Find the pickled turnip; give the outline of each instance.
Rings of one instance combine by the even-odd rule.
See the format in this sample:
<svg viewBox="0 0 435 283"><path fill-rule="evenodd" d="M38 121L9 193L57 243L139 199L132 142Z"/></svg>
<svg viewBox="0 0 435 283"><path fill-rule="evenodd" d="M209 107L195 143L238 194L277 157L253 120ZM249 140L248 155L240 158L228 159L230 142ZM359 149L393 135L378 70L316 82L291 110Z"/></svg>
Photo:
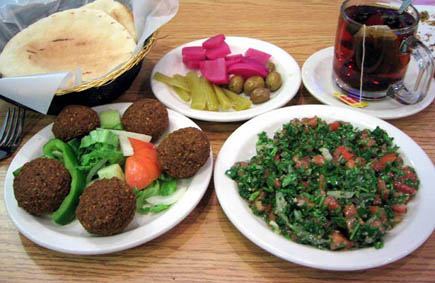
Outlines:
<svg viewBox="0 0 435 283"><path fill-rule="evenodd" d="M245 56L249 58L253 59L259 62L259 63L266 64L269 60L271 56L270 54L258 50L253 48L249 48L245 53Z"/></svg>
<svg viewBox="0 0 435 283"><path fill-rule="evenodd" d="M211 49L207 49L205 55L206 53L206 57L211 60L219 58L223 58L227 55L231 53L230 47L228 45L224 40L220 45L216 47Z"/></svg>
<svg viewBox="0 0 435 283"><path fill-rule="evenodd" d="M237 63L228 67L228 73L230 74L239 75L243 77L244 79L248 78L252 76L260 76L264 78L267 76L267 71L260 67L256 64L241 63Z"/></svg>
<svg viewBox="0 0 435 283"><path fill-rule="evenodd" d="M216 84L224 84L228 83L228 75L226 66L224 58L217 58L219 59L202 61L200 68L202 74L207 80Z"/></svg>
<svg viewBox="0 0 435 283"><path fill-rule="evenodd" d="M205 49L212 49L217 47L221 45L225 40L225 35L223 34L218 34L218 35L211 37L205 41L203 42L202 47Z"/></svg>

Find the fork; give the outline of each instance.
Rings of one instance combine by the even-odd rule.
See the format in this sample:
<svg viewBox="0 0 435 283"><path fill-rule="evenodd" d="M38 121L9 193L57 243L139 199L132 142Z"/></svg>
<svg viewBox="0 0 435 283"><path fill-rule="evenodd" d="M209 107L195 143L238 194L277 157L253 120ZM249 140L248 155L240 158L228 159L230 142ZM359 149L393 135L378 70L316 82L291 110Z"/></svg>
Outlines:
<svg viewBox="0 0 435 283"><path fill-rule="evenodd" d="M17 148L21 141L23 131L25 114L25 110L21 108L17 108L9 108L7 112L0 131L0 160L1 160L11 155Z"/></svg>

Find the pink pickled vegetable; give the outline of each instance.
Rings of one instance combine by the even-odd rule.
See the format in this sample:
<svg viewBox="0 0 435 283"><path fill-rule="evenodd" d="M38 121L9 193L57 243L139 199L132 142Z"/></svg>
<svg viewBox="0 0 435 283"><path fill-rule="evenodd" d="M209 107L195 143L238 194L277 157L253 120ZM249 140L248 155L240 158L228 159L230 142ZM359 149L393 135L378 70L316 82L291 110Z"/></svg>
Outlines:
<svg viewBox="0 0 435 283"><path fill-rule="evenodd" d="M271 55L261 51L251 48L250 48L245 52L245 56L255 60L263 64L264 64L270 59Z"/></svg>
<svg viewBox="0 0 435 283"><path fill-rule="evenodd" d="M182 54L184 58L185 56L190 60L204 60L206 55L206 50L200 46L190 46L188 47L184 47L182 50Z"/></svg>
<svg viewBox="0 0 435 283"><path fill-rule="evenodd" d="M223 41L219 46L212 49L207 49L206 52L206 57L211 60L219 58L223 58L227 55L231 53L231 51L227 43Z"/></svg>
<svg viewBox="0 0 435 283"><path fill-rule="evenodd" d="M219 47L224 41L225 39L225 35L223 34L218 34L218 35L211 37L205 41L203 42L202 47L206 49L211 49Z"/></svg>
<svg viewBox="0 0 435 283"><path fill-rule="evenodd" d="M268 67L262 63L250 57L243 57L241 61L248 64L255 65L259 68L260 68L266 71L267 72L269 71Z"/></svg>
<svg viewBox="0 0 435 283"><path fill-rule="evenodd" d="M237 63L242 62L243 55L241 54L237 54L233 55L228 55L225 57L225 61L227 68L232 65Z"/></svg>
<svg viewBox="0 0 435 283"><path fill-rule="evenodd" d="M241 75L245 79L250 77L253 76L262 76L264 79L267 75L267 71L266 71L262 68L257 65L259 64L251 64L245 63L241 62L243 63L237 63L232 65L228 67L228 73L237 75Z"/></svg>
<svg viewBox="0 0 435 283"><path fill-rule="evenodd" d="M225 60L230 61L236 60L236 61L240 62L244 56L241 54L235 54L233 55L229 55L225 56Z"/></svg>
<svg viewBox="0 0 435 283"><path fill-rule="evenodd" d="M228 83L228 76L227 69L225 63L225 59L223 58L219 58L217 59L204 61L200 63L200 69L203 76L209 81L216 84L224 84Z"/></svg>
<svg viewBox="0 0 435 283"><path fill-rule="evenodd" d="M205 60L205 58L204 57L200 57L188 55L184 55L183 57L182 55L183 61L183 62L186 61L198 61Z"/></svg>
<svg viewBox="0 0 435 283"><path fill-rule="evenodd" d="M226 60L225 63L227 68L232 65L237 64L235 63L239 63L242 61L232 60Z"/></svg>
<svg viewBox="0 0 435 283"><path fill-rule="evenodd" d="M183 62L188 68L193 69L199 69L200 65L200 62L203 62L203 60L190 60L185 57L182 58Z"/></svg>

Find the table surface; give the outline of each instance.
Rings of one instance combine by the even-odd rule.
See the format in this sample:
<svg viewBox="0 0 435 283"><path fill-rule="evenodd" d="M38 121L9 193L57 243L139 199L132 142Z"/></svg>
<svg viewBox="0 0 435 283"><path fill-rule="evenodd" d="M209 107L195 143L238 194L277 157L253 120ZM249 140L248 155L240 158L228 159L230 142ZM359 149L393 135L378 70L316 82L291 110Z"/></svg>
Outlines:
<svg viewBox="0 0 435 283"><path fill-rule="evenodd" d="M311 269L282 260L266 252L247 239L233 226L220 207L211 182L206 193L192 213L177 226L165 234L145 244L125 251L99 256L80 256L63 254L40 247L19 233L7 215L3 198L0 198L0 280L10 281L59 280L72 281L122 280L145 281L220 281L257 282L282 281L305 282L341 280L387 281L409 281L435 281L435 238L434 234L419 248L410 255L390 265L369 270L353 272L333 272ZM153 67L164 54L181 44L220 33L233 36L253 37L273 43L290 53L301 66L312 53L333 45L340 0L279 0L261 1L251 0L239 1L181 0L178 15L160 30L156 43L143 63L142 70L128 91L115 102L129 102L145 97L153 97L149 83L149 77ZM435 159L435 107L433 103L423 111L411 117L388 121L416 140L434 163ZM244 122L221 123L196 121L210 139L215 159L226 138ZM25 133L23 144L39 130L53 121L54 117L29 112L25 122ZM297 96L290 101L287 105L320 104L302 86ZM3 188L6 172L13 157L0 161L0 187ZM3 116L8 106L5 102L0 102L0 110Z"/></svg>

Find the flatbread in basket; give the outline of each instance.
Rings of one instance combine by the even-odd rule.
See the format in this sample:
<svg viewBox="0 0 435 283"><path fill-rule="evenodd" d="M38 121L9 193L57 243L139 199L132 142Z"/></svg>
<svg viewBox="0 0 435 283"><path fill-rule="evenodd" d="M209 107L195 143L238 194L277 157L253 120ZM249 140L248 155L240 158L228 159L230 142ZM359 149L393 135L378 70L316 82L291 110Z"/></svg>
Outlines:
<svg viewBox="0 0 435 283"><path fill-rule="evenodd" d="M0 72L6 77L66 71L71 71L75 73L76 69L81 68L81 81L90 81L102 76L130 58L136 46L135 40L125 27L104 11L93 9L80 8L67 10L53 14L36 22L16 34L7 44L0 55ZM71 86L75 80L74 75L66 86Z"/></svg>

